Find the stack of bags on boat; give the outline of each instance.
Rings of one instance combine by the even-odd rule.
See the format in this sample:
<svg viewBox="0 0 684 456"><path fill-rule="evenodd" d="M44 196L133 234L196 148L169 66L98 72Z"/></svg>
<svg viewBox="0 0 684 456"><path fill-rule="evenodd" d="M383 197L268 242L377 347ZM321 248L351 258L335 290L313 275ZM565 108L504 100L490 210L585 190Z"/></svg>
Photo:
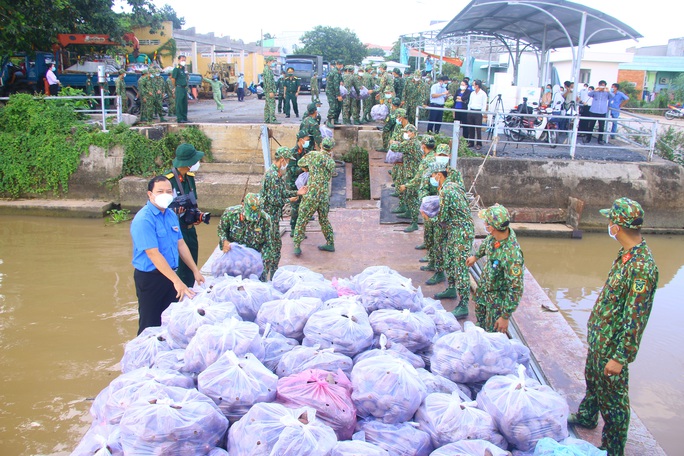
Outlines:
<svg viewBox="0 0 684 456"><path fill-rule="evenodd" d="M560 395L525 374L530 350L502 334L489 334L467 322L464 329L437 301L427 298L404 277L386 266L371 267L354 277L329 281L319 274L300 266L282 266L269 283L229 276L210 278L193 299L172 304L162 315L162 327L148 328L126 345L121 365L123 373L95 398L90 411L94 421L73 455L223 455L240 456L271 455L367 455L418 456L503 454L540 455L562 448L591 448L595 455L605 454L583 441L567 440L568 405Z"/></svg>

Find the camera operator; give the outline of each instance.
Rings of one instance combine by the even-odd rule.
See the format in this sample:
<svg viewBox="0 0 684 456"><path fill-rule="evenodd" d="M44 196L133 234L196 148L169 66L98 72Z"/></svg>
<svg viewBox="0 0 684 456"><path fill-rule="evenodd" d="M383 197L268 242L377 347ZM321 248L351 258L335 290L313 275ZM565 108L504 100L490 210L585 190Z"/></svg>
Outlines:
<svg viewBox="0 0 684 456"><path fill-rule="evenodd" d="M202 222L209 224L210 214L200 212L197 206L197 194L194 173L199 169L200 161L204 153L196 150L194 146L188 143L183 143L177 147L173 164L174 168L164 175L172 184L174 200L169 207L178 215L180 225L183 238L191 253L193 261L197 264L198 258L198 241L195 226ZM185 264L180 262L177 273L186 286L193 287L195 279L193 273Z"/></svg>

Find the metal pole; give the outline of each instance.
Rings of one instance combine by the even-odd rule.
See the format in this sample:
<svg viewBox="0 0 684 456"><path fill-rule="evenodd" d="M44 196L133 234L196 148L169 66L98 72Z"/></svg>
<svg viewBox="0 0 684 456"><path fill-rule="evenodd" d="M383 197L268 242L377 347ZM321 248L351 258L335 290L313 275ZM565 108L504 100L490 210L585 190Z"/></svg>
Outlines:
<svg viewBox="0 0 684 456"><path fill-rule="evenodd" d="M261 130L261 137L262 149L264 160L264 168L266 172L269 169L271 164L270 155L270 147L269 134L267 125L262 125Z"/></svg>
<svg viewBox="0 0 684 456"><path fill-rule="evenodd" d="M573 123L573 127L572 132L569 138L571 140L570 153L571 159L574 160L575 156L576 147L578 136L579 119L579 115L578 113L575 117L575 121Z"/></svg>
<svg viewBox="0 0 684 456"><path fill-rule="evenodd" d="M456 120L453 123L452 142L450 164L450 166L455 169L457 165L458 152L460 140L460 121Z"/></svg>
<svg viewBox="0 0 684 456"><path fill-rule="evenodd" d="M122 98L121 96L117 96L117 124L120 124L122 121Z"/></svg>
<svg viewBox="0 0 684 456"><path fill-rule="evenodd" d="M103 133L108 131L106 127L106 114L105 105L104 90L104 86L100 84L100 99L101 103L102 121L102 129Z"/></svg>
<svg viewBox="0 0 684 456"><path fill-rule="evenodd" d="M574 90L578 90L580 82L581 62L583 58L585 34L587 17L587 13L583 11L580 27L580 32L578 40L578 50L576 54L575 66L574 70L573 81L577 86ZM576 99L576 93L578 92L572 92Z"/></svg>
<svg viewBox="0 0 684 456"><path fill-rule="evenodd" d="M656 144L656 139L658 128L658 121L654 121L652 125L651 132L650 144L649 148L648 161L652 161L652 159L654 152Z"/></svg>

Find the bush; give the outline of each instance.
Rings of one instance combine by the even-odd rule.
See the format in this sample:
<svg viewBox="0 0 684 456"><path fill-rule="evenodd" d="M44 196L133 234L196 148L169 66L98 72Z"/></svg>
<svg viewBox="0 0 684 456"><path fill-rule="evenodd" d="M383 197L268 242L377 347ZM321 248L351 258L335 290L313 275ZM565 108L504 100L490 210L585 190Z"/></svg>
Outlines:
<svg viewBox="0 0 684 456"><path fill-rule="evenodd" d="M361 147L355 146L342 156L342 160L352 164L352 179L354 190L354 199L365 200L370 199L370 185L369 164L368 151Z"/></svg>
<svg viewBox="0 0 684 456"><path fill-rule="evenodd" d="M674 162L680 165L684 165L684 131L679 130L671 126L670 126L662 133L658 134L656 141L656 153L663 158Z"/></svg>

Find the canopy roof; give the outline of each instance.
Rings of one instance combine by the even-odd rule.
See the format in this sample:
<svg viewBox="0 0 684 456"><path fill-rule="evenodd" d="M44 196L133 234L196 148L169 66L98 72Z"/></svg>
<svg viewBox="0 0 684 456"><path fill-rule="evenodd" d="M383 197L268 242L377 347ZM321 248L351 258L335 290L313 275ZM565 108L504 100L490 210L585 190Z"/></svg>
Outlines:
<svg viewBox="0 0 684 456"><path fill-rule="evenodd" d="M548 49L569 47L641 38L642 36L632 28L611 16L589 7L563 0L472 0L461 12L444 27L436 38L441 39L457 35L482 34L523 41L538 49ZM584 43L580 43L582 16L585 12L587 16Z"/></svg>

